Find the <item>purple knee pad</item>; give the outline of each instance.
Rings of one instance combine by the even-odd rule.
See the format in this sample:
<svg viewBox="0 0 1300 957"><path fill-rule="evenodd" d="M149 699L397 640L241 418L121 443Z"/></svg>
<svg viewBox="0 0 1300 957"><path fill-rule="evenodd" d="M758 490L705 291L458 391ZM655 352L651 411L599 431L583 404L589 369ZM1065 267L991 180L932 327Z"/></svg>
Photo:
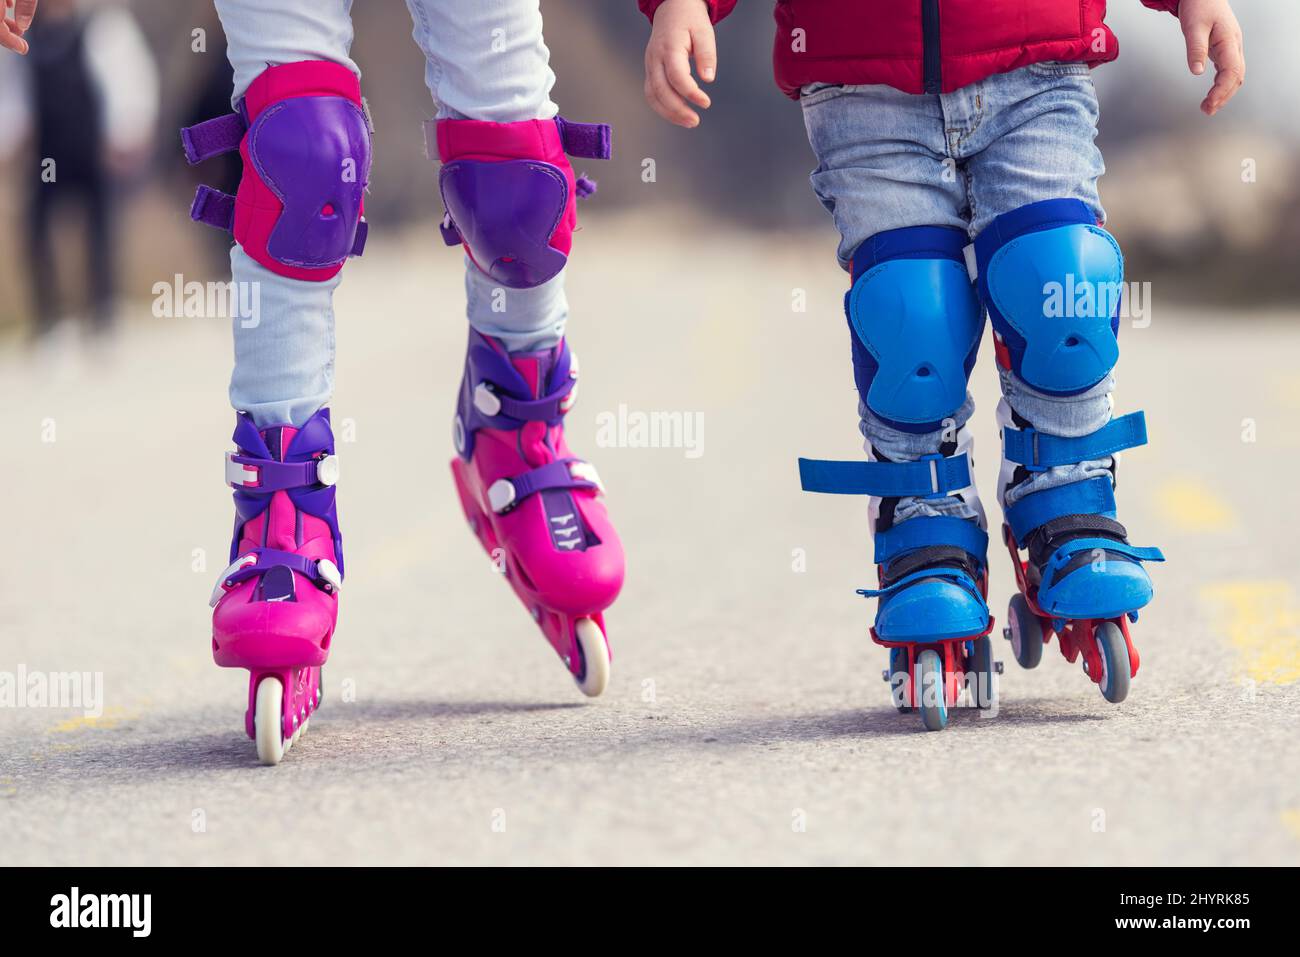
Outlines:
<svg viewBox="0 0 1300 957"><path fill-rule="evenodd" d="M436 152L443 162L439 184L447 215L442 229L448 245L463 243L471 260L485 273L510 288L532 288L556 276L566 264L576 223L576 199L593 193L596 185L584 177L576 177L565 153L583 157L606 159L610 157L610 131L607 125L574 123L560 118L509 123L462 120L438 120L425 124L430 156Z"/></svg>
<svg viewBox="0 0 1300 957"><path fill-rule="evenodd" d="M183 130L182 139L190 163L238 148L244 163L244 174L235 198L201 185L190 213L194 220L230 230L248 256L279 275L321 282L337 274L348 256L362 253L367 232L362 203L371 165L371 131L356 77L341 65L324 61L306 61L268 68L248 88L238 112Z"/></svg>

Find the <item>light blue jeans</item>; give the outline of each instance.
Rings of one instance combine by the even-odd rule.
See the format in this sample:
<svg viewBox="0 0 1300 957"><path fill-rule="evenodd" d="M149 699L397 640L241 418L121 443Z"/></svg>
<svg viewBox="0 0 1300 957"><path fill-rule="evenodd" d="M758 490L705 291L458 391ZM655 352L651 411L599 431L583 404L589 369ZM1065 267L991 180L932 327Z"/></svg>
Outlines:
<svg viewBox="0 0 1300 957"><path fill-rule="evenodd" d="M439 118L512 122L555 117L558 109L549 96L555 80L543 38L539 0L406 0L413 22L413 37L426 58L425 79ZM334 294L343 274L323 283L283 278L253 261L236 244L231 251L232 277L239 284L258 284L257 316L236 310L233 323L235 364L230 386L230 401L237 410L249 412L260 427L289 423L298 427L331 398L334 386ZM234 72L233 104L267 65L309 60L335 61L361 76L349 53L352 41L351 0L215 0ZM480 332L502 339L510 351L545 348L559 342L568 314L562 273L540 286L494 295L499 285L466 260L465 282L468 320Z"/></svg>
<svg viewBox="0 0 1300 957"><path fill-rule="evenodd" d="M939 225L963 228L972 238L998 216L1028 204L1049 199L1074 198L1084 202L1104 221L1096 183L1105 167L1094 141L1099 107L1088 68L1083 64L1046 62L991 77L948 94L915 96L883 85L812 85L802 90L801 103L810 142L819 162L810 179L818 197L833 217L841 237L837 256L844 269L860 243L879 232L904 227ZM1009 371L1000 370L1003 397L998 410L999 425L1011 425L1013 412L1041 431L1063 436L1089 435L1111 420L1113 376L1081 394L1062 398L1037 392ZM971 441L966 425L975 407L970 394L945 429L920 435L893 430L860 403L861 428L869 456L904 462L939 452L970 451ZM1014 464L1004 461L998 497L1006 506L1032 492L1109 473L1110 458L1040 471L1016 484ZM987 523L973 486L945 499L906 498L896 501L893 524L919 515L952 515ZM879 517L880 501L872 499L872 522Z"/></svg>

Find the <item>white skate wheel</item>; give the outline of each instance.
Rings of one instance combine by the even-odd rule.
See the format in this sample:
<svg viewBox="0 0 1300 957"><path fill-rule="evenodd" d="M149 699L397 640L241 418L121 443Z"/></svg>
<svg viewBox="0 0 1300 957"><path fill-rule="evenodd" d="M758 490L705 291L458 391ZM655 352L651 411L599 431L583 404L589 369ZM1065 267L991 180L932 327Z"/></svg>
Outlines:
<svg viewBox="0 0 1300 957"><path fill-rule="evenodd" d="M281 760L286 750L282 729L283 684L277 677L267 676L258 683L255 700L254 724L256 747L259 760L264 765L277 765Z"/></svg>
<svg viewBox="0 0 1300 957"><path fill-rule="evenodd" d="M575 624L575 634L585 662L585 674L581 680L574 678L580 690L589 697L599 696L606 688L610 674L610 657L606 640L598 624L591 618L581 618Z"/></svg>

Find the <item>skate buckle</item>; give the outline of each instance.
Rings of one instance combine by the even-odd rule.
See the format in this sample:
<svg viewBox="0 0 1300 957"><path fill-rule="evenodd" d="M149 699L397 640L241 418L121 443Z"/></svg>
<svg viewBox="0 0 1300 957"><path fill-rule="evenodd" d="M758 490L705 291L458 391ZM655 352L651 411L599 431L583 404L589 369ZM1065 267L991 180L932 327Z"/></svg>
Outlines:
<svg viewBox="0 0 1300 957"><path fill-rule="evenodd" d="M475 388L473 398L474 407L485 415L491 417L495 417L500 413L502 405L500 400L486 382L480 382Z"/></svg>
<svg viewBox="0 0 1300 957"><path fill-rule="evenodd" d="M489 504L495 513L502 514L508 511L514 506L516 499L516 491L514 485L507 479L499 479L490 486L488 490Z"/></svg>
<svg viewBox="0 0 1300 957"><path fill-rule="evenodd" d="M574 460L569 465L569 472L574 479L591 483L604 495L605 490L595 466L583 460Z"/></svg>
<svg viewBox="0 0 1300 957"><path fill-rule="evenodd" d="M316 566L317 575L329 586L329 591L338 592L341 588L342 576L336 564L331 559L319 559Z"/></svg>
<svg viewBox="0 0 1300 957"><path fill-rule="evenodd" d="M331 454L326 454L316 460L316 476L318 484L325 486L335 486L338 480L340 467L337 455Z"/></svg>
<svg viewBox="0 0 1300 957"><path fill-rule="evenodd" d="M1026 470L1032 473L1039 473L1048 471L1048 467L1039 464L1040 460L1039 441L1039 431L1031 427L1027 427L1021 431L1030 439L1030 446L1032 451L1029 457L1032 460L1022 465Z"/></svg>
<svg viewBox="0 0 1300 957"><path fill-rule="evenodd" d="M944 498L948 493L940 484L938 465L945 457L941 452L921 456L920 461L928 461L930 470L931 491L922 497L928 498Z"/></svg>
<svg viewBox="0 0 1300 957"><path fill-rule="evenodd" d="M577 354L570 351L570 362L569 377L572 383L570 390L559 402L558 409L560 413L568 413L576 401L578 384L577 384L579 368Z"/></svg>
<svg viewBox="0 0 1300 957"><path fill-rule="evenodd" d="M228 450L225 454L225 479L227 484L238 487L253 487L260 484L260 470L255 466L235 461L235 456L239 453Z"/></svg>
<svg viewBox="0 0 1300 957"><path fill-rule="evenodd" d="M223 571L212 591L209 603L211 607L215 607L228 590L229 579L238 571L246 566L255 564L259 557L255 554L251 553L240 557Z"/></svg>

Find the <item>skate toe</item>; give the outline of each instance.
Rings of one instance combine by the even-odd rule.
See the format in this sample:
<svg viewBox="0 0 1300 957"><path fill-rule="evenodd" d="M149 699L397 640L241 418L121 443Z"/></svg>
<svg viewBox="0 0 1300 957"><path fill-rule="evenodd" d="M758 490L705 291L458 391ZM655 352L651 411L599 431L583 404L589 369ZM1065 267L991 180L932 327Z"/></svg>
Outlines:
<svg viewBox="0 0 1300 957"><path fill-rule="evenodd" d="M934 641L982 634L990 626L987 604L966 588L945 579L932 579L917 582L886 598L878 611L875 626L877 637L887 641Z"/></svg>
<svg viewBox="0 0 1300 957"><path fill-rule="evenodd" d="M1121 558L1106 559L1084 564L1039 590L1038 604L1046 614L1066 619L1113 618L1144 607L1151 601L1153 594L1151 579L1140 563Z"/></svg>

